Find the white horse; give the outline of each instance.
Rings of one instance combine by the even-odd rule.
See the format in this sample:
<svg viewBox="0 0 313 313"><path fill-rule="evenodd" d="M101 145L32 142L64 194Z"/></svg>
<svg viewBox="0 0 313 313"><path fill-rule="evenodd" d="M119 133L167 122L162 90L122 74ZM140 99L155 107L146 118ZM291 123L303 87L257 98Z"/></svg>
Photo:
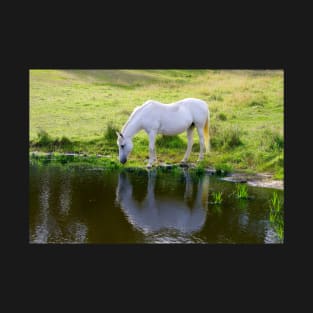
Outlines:
<svg viewBox="0 0 313 313"><path fill-rule="evenodd" d="M198 99L188 98L177 102L169 104L165 104L152 100L147 101L143 105L136 107L120 132L116 132L118 137L117 142L119 149L119 159L121 163L125 163L129 154L133 148L132 137L142 129L146 131L149 137L149 159L147 167L151 168L156 159L155 142L157 134L170 135L176 135L187 130L188 146L184 157L181 162L186 163L191 153L193 142L193 131L195 126L198 132L200 144L200 151L199 160L203 159L204 150L209 152L209 120L210 116L207 103Z"/></svg>

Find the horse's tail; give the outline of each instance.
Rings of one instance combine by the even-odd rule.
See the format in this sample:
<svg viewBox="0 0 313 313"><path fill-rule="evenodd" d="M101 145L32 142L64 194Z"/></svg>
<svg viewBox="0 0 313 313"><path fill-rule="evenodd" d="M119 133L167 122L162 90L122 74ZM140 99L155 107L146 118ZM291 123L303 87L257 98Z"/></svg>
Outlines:
<svg viewBox="0 0 313 313"><path fill-rule="evenodd" d="M204 141L206 152L206 153L210 151L210 144L209 127L209 115L204 126Z"/></svg>

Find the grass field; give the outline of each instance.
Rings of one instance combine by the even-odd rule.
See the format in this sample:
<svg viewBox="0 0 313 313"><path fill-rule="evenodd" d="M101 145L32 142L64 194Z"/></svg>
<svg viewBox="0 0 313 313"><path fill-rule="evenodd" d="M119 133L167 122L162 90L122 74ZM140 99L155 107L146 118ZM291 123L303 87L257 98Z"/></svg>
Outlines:
<svg viewBox="0 0 313 313"><path fill-rule="evenodd" d="M187 97L199 98L208 102L211 115L210 131L212 151L205 158L201 166L209 165L221 168L240 169L256 172L272 172L277 179L283 179L284 141L284 131L283 127L284 111L283 70L272 70L30 70L30 97L29 108L30 128L29 133L30 151L79 152L89 154L102 154L116 161L118 151L116 143L115 129L121 129L134 108L150 99L166 103L174 102ZM172 137L164 137L159 135L156 145L158 160L165 162L180 162L186 149L187 138L185 133ZM148 155L148 138L143 130L134 137L134 149L130 156L126 166L138 165L145 166ZM198 157L199 146L196 132L194 133L195 142L190 161L195 162Z"/></svg>

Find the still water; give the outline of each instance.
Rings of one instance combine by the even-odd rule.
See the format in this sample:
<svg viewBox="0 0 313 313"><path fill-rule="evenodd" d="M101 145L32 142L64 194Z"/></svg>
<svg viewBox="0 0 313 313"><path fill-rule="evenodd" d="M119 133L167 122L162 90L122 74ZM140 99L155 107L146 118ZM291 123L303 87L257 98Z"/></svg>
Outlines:
<svg viewBox="0 0 313 313"><path fill-rule="evenodd" d="M248 186L248 191L251 198L247 200L241 200L234 197L235 184L221 180L216 177L207 175L200 177L192 175L186 170L179 173L149 171L143 170L138 172L116 171L108 171L103 168L54 165L41 165L31 164L30 172L29 243L80 243L84 244L153 243L225 243L229 244L244 243L283 243L269 219L269 200L272 196L274 189L270 189ZM212 203L212 192L222 191L223 202L219 205ZM284 191L276 190L281 198Z"/></svg>

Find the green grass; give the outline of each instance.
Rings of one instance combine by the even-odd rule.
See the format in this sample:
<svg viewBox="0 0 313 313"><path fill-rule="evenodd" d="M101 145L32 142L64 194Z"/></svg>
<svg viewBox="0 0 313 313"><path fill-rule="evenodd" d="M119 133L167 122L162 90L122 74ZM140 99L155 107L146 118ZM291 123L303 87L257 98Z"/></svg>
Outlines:
<svg viewBox="0 0 313 313"><path fill-rule="evenodd" d="M278 196L277 192L273 192L272 198L270 200L270 207L269 218L270 222L274 228L278 235L281 240L283 239L284 235L284 222L283 207L283 203L282 199Z"/></svg>
<svg viewBox="0 0 313 313"><path fill-rule="evenodd" d="M218 191L220 192L212 192L212 197L213 199L212 203L215 204L221 204L222 202L222 192Z"/></svg>
<svg viewBox="0 0 313 313"><path fill-rule="evenodd" d="M221 162L219 162L215 164L215 167L217 175L226 175L232 172L233 170L233 169L232 165L231 165L227 163Z"/></svg>
<svg viewBox="0 0 313 313"><path fill-rule="evenodd" d="M112 144L116 143L117 139L116 131L118 131L118 129L110 120L107 125L104 134L104 139L107 143L111 143Z"/></svg>
<svg viewBox="0 0 313 313"><path fill-rule="evenodd" d="M247 185L239 183L235 185L235 194L238 199L248 199L248 194Z"/></svg>
<svg viewBox="0 0 313 313"><path fill-rule="evenodd" d="M104 155L112 160L116 161L118 152L114 130L120 130L135 107L150 99L168 103L188 97L200 98L208 102L211 115L210 131L212 152L205 156L202 167L222 164L230 169L240 169L271 172L278 179L283 179L284 141L283 118L283 71L251 70L30 70L30 97L29 102L30 122L29 141L30 151L69 152ZM185 133L171 137L158 136L156 142L157 157L160 162L175 163L181 161L186 150L187 138ZM145 132L141 131L134 138L134 149L125 166L145 166L148 155L148 138ZM189 162L197 162L199 150L199 142L196 130L194 136L194 145Z"/></svg>

